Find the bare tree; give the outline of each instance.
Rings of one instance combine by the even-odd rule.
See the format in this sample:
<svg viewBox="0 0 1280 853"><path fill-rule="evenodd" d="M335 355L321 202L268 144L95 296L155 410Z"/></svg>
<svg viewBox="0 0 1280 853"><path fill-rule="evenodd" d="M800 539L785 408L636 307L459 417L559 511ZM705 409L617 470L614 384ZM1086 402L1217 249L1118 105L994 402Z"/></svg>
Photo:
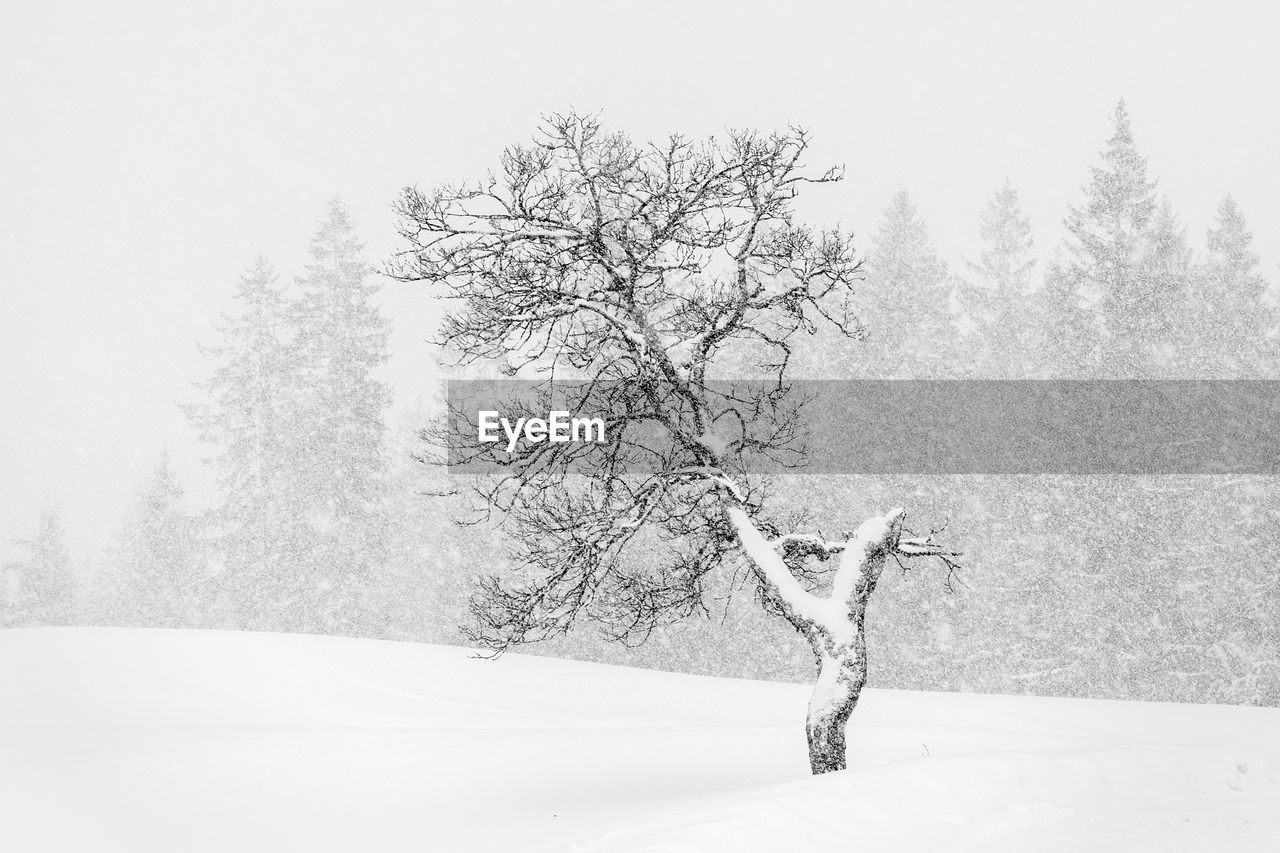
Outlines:
<svg viewBox="0 0 1280 853"><path fill-rule="evenodd" d="M837 230L818 231L794 221L793 202L802 186L840 180L840 168L810 175L801 161L810 140L802 129L769 136L745 130L697 143L680 136L645 145L603 130L595 117L570 114L547 117L532 145L511 147L485 181L426 192L408 187L396 203L402 236L410 243L388 270L400 280L436 283L451 306L440 341L465 363L497 359L511 375L537 376L548 394L570 394L576 409L612 414L606 444L537 443L507 453L485 444L504 472L480 489L486 507L498 510L518 542L519 570L485 579L473 605L473 638L496 652L563 633L580 618L598 622L622 642L641 642L654 628L703 610L712 575L745 557L765 608L790 622L815 651L819 672L806 723L813 773L845 767L845 725L867 677L863 614L887 560L936 557L953 569L956 553L904 529L905 510L894 509L836 540L797 531L797 521L769 513L762 461L795 464L805 453L787 377L792 349L825 322L852 337L862 336L848 300L862 275L850 236ZM712 379L728 362L740 369L743 354L769 381L733 384Z"/></svg>

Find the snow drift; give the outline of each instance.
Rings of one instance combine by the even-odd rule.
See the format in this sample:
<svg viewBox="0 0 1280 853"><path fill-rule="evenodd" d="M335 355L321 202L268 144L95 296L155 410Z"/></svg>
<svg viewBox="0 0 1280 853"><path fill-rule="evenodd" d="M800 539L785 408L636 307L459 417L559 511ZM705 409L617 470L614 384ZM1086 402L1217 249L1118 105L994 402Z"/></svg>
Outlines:
<svg viewBox="0 0 1280 853"><path fill-rule="evenodd" d="M488 662L457 648L311 636L159 630L40 629L0 631L0 830L6 851L590 851L1061 850L1280 850L1280 710L866 690L849 727L850 770L809 779L803 722L809 687L690 676L516 655Z"/></svg>

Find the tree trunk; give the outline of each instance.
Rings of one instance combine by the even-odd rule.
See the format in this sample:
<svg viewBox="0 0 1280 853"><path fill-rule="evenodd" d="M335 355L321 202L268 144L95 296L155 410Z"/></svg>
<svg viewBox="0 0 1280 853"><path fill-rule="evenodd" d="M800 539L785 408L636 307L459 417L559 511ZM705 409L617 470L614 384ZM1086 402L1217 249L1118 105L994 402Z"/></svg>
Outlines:
<svg viewBox="0 0 1280 853"><path fill-rule="evenodd" d="M809 640L817 658L819 673L809 706L806 727L811 769L814 775L846 769L846 726L867 678L867 664L864 637L864 623L866 604L878 581L888 554L905 545L902 553L912 556L943 552L925 540L899 541L905 511L900 508L867 520L840 545L840 564L836 571L829 596L820 597L803 588L771 541L766 539L740 504L725 509L768 597L791 624Z"/></svg>
<svg viewBox="0 0 1280 853"><path fill-rule="evenodd" d="M815 775L846 769L846 727L866 679L866 662L860 630L855 643L835 654L826 652L820 653L819 674L809 705L806 726L811 771Z"/></svg>

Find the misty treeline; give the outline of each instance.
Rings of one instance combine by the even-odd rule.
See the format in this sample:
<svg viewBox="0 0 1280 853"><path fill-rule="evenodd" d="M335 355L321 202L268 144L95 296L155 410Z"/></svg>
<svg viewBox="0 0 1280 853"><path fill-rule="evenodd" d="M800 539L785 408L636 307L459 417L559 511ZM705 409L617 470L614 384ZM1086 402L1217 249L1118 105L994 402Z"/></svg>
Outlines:
<svg viewBox="0 0 1280 853"><path fill-rule="evenodd" d="M200 402L183 407L216 475L217 497L210 507L193 507L166 452L142 481L107 550L90 570L73 572L56 512L46 513L28 547L30 557L6 568L11 594L4 597L0 624L12 626L71 624L220 628L454 640L457 626L428 629L443 618L432 609L441 575L426 568L450 548L440 504L426 497L428 476L412 457L414 428L390 429L385 422L392 395L377 373L388 357L389 324L375 304L381 283L368 264L346 208L336 199L313 235L308 266L298 275L286 279L261 257L243 273L234 292L234 309L222 319L215 344L203 348L210 374L198 386Z"/></svg>
<svg viewBox="0 0 1280 853"><path fill-rule="evenodd" d="M56 512L43 515L21 561L5 566L0 625L87 624L241 628L457 642L473 577L509 559L508 543L493 528L453 526L458 503L441 494L440 471L414 462L414 431L433 416L430 405L409 413L402 428L386 427L390 392L375 376L387 356L388 325L374 306L379 280L366 263L349 217L336 202L313 238L311 265L286 282L261 260L243 276L215 347L201 403L188 409L218 478L219 498L210 508L191 507L167 458L144 480L109 552L90 573L73 570ZM779 477L782 500L807 507L819 529L907 504L918 519L950 519L950 534L966 550L965 569L953 593L930 571L887 571L866 619L871 686L1280 705L1280 487L1265 476L814 476ZM996 187L977 217L972 253L950 265L939 255L908 191L897 192L860 246L866 278L855 297L862 340L822 335L794 353L795 375L816 378L1280 378L1280 310L1262 272L1244 213L1225 195L1203 240L1192 240L1139 152L1122 102L1099 157L1065 219L1062 245L1038 248L1013 184ZM809 680L813 657L793 630L761 613L745 576L731 577L705 616L659 630L637 649L618 646L588 626L535 648L548 653L704 673ZM731 372L752 375L751 352L741 352Z"/></svg>
<svg viewBox="0 0 1280 853"><path fill-rule="evenodd" d="M1038 251L1016 187L1007 182L991 194L978 217L976 252L950 267L933 248L926 225L906 189L896 193L866 245L866 282L857 309L866 328L866 346L853 348L836 341L795 353L808 375L871 378L1247 379L1280 376L1280 310L1263 276L1244 214L1230 195L1223 196L1202 243L1194 244L1169 199L1159 189L1135 143L1124 102L1115 109L1113 130L1075 205L1065 214L1065 241L1046 256Z"/></svg>

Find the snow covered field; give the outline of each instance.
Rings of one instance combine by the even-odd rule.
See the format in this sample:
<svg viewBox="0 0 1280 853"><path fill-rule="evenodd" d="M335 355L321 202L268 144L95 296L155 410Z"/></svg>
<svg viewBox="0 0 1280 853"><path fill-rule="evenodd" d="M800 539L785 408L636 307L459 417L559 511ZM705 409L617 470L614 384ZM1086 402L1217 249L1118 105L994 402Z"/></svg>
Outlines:
<svg viewBox="0 0 1280 853"><path fill-rule="evenodd" d="M1280 714L1278 710L867 690L850 726L850 771L809 779L802 727L806 686L715 679L514 655L490 663L455 648L307 636L156 630L38 629L0 631L0 849L7 851L361 851L759 851L938 850L1011 851L1280 851Z"/></svg>

